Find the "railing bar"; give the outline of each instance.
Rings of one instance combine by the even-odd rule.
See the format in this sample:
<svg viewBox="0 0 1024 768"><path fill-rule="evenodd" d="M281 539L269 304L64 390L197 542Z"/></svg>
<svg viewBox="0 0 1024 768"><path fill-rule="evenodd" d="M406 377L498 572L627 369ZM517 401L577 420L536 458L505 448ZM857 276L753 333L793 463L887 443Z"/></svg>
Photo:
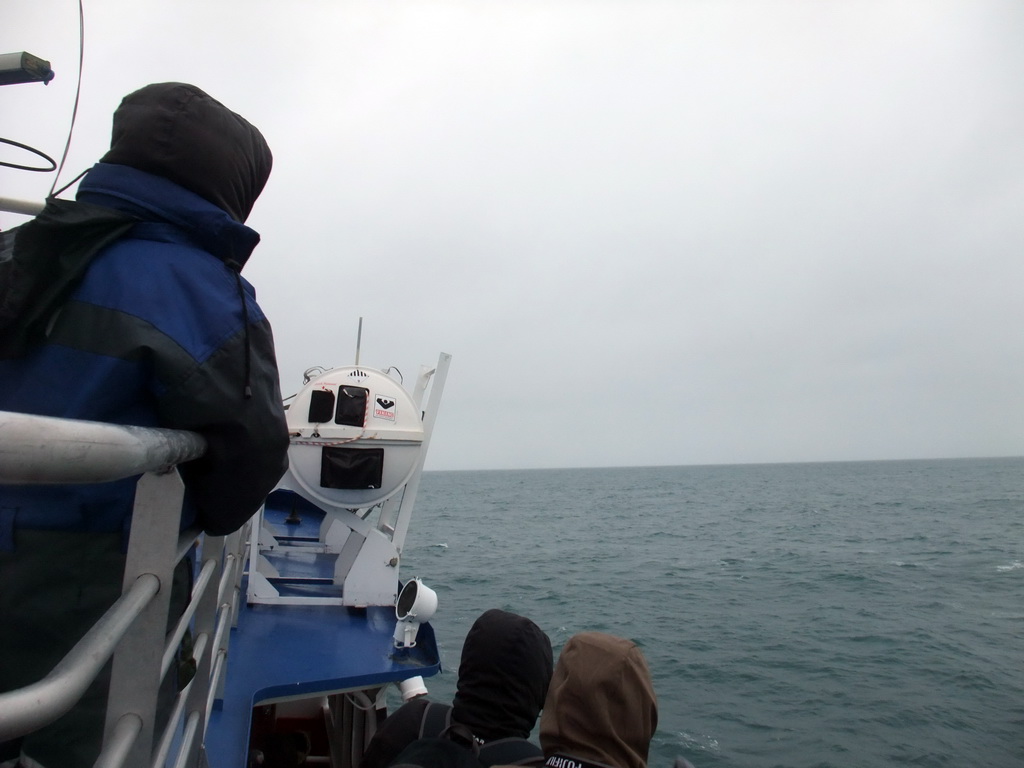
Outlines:
<svg viewBox="0 0 1024 768"><path fill-rule="evenodd" d="M154 753L150 768L163 768L170 752L178 722L182 715L185 705L188 692L192 684L192 680L182 691L177 694L174 707L165 729L161 736L158 746Z"/></svg>
<svg viewBox="0 0 1024 768"><path fill-rule="evenodd" d="M183 714L192 686L197 681L194 677L176 696L174 707L163 733L158 747L154 754L151 768L163 768L171 749L177 725ZM208 633L202 633L197 636L194 648L194 655L201 658L205 652L209 639Z"/></svg>
<svg viewBox="0 0 1024 768"><path fill-rule="evenodd" d="M182 561L195 545L197 540L202 534L201 528L189 528L179 534L178 547L176 562Z"/></svg>
<svg viewBox="0 0 1024 768"><path fill-rule="evenodd" d="M239 614L239 608L241 601L241 586L236 584L232 590L231 611L231 621L233 627L237 626L237 618Z"/></svg>
<svg viewBox="0 0 1024 768"><path fill-rule="evenodd" d="M37 201L31 201L5 197L0 197L0 211L4 211L12 213L30 216L36 216L44 209L45 203Z"/></svg>
<svg viewBox="0 0 1024 768"><path fill-rule="evenodd" d="M142 719L136 713L127 713L119 719L110 737L106 742L102 751L94 764L94 768L123 768L128 758L129 753L143 727Z"/></svg>
<svg viewBox="0 0 1024 768"><path fill-rule="evenodd" d="M233 584L238 563L238 557L233 553L228 553L225 558L225 566L218 585L217 601L219 606L225 602L225 595L229 587Z"/></svg>
<svg viewBox="0 0 1024 768"><path fill-rule="evenodd" d="M231 606L228 602L219 606L217 616L214 634L214 650L218 651L223 650L223 641L226 634L230 627L230 616Z"/></svg>
<svg viewBox="0 0 1024 768"><path fill-rule="evenodd" d="M203 563L202 569L195 582L190 601L179 620L171 637L166 646L161 666L161 680L166 675L173 661L180 644L198 607L200 598L205 592L212 580L213 573L216 569L218 564L215 559L209 559Z"/></svg>
<svg viewBox="0 0 1024 768"><path fill-rule="evenodd" d="M145 607L159 591L160 581L154 574L141 574L130 589L124 593L45 678L26 687L0 694L0 741L17 737L36 730L53 721L71 709L84 693L113 653L118 643Z"/></svg>
<svg viewBox="0 0 1024 768"><path fill-rule="evenodd" d="M223 646L223 641L226 634L230 629L231 605L226 602L219 607L217 617L212 652L215 653L210 675L210 688L207 696L206 709L206 721L204 725L204 730L208 722L216 699L220 681L226 669L227 650Z"/></svg>
<svg viewBox="0 0 1024 768"><path fill-rule="evenodd" d="M25 484L101 482L117 480L151 471L165 471L179 464L201 456L205 450L205 439L191 432L84 421L70 421L59 418L0 411L0 426L4 439L0 444L0 483Z"/></svg>
<svg viewBox="0 0 1024 768"><path fill-rule="evenodd" d="M192 750L192 745L195 740L199 722L199 712L194 711L189 714L184 730L181 743L181 747L174 768L186 768L186 762Z"/></svg>
<svg viewBox="0 0 1024 768"><path fill-rule="evenodd" d="M223 650L219 650L214 661L211 673L211 685L206 704L206 721L205 725L208 726L209 721L217 695L218 686L226 668L226 662L227 652Z"/></svg>
<svg viewBox="0 0 1024 768"><path fill-rule="evenodd" d="M241 586L246 570L247 559L251 552L251 545L250 538L259 533L254 531L253 519L250 519L241 530L236 551L233 553L236 559L233 565L233 582L231 594L231 621L232 627L237 626L241 596ZM259 513L259 519L262 519L262 507Z"/></svg>

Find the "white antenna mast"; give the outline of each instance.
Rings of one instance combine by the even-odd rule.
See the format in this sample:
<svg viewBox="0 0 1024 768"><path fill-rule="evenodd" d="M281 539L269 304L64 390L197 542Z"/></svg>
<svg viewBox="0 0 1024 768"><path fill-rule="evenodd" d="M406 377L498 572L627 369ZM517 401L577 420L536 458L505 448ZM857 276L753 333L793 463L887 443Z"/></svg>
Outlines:
<svg viewBox="0 0 1024 768"><path fill-rule="evenodd" d="M357 339L355 359L355 365L358 366L359 364L361 341L362 327L363 319L364 318L360 317L358 322Z"/></svg>

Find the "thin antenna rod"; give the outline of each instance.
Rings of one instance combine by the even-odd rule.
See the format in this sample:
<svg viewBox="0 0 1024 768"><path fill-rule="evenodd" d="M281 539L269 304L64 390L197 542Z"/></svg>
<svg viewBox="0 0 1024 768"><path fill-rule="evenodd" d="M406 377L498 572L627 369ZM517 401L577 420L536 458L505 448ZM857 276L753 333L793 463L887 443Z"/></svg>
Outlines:
<svg viewBox="0 0 1024 768"><path fill-rule="evenodd" d="M359 364L361 343L362 327L363 319L361 316L358 323L357 338L355 361L355 365L358 366Z"/></svg>

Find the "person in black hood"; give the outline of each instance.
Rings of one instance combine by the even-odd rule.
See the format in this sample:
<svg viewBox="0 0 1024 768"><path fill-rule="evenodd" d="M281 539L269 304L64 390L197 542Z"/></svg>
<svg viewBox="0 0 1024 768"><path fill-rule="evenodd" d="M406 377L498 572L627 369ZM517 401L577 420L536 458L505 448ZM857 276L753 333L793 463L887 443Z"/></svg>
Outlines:
<svg viewBox="0 0 1024 768"><path fill-rule="evenodd" d="M157 82L127 95L114 114L111 148L80 182L75 201L50 199L40 215L13 231L12 263L19 265L17 285L0 284L0 410L128 425L194 430L207 439L206 455L178 468L186 490L181 526L220 536L236 530L255 513L286 469L289 441L270 326L241 270L260 238L244 223L270 175L273 156L255 126L193 85ZM41 680L120 595L137 476L113 482L84 485L0 487L0 693ZM100 750L109 680L102 674L72 712L17 743L0 743L0 763L13 755L26 764L58 768L92 766ZM182 589L170 599L175 620L187 598L190 562L178 564ZM164 682L174 688L173 673Z"/></svg>
<svg viewBox="0 0 1024 768"><path fill-rule="evenodd" d="M553 669L553 654L549 638L536 624L527 618L498 609L490 609L477 618L466 636L458 673L457 691L451 707L417 697L404 704L382 723L368 745L357 768L384 768L416 739L435 737L451 724L458 724L469 729L480 746L479 759L486 766L534 762L542 756L540 749L527 740L543 707Z"/></svg>
<svg viewBox="0 0 1024 768"><path fill-rule="evenodd" d="M114 115L111 146L99 162L127 166L165 178L193 192L226 212L238 223L244 223L270 175L273 156L261 133L244 118L228 109L197 87L187 84L170 82L149 85L125 97Z"/></svg>

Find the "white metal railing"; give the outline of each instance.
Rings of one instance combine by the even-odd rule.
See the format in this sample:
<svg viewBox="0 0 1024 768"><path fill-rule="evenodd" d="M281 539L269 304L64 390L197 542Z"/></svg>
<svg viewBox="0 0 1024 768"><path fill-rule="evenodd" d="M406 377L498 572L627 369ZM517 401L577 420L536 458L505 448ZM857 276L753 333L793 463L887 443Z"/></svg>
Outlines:
<svg viewBox="0 0 1024 768"><path fill-rule="evenodd" d="M144 607L159 592L160 580L152 574L144 574L43 680L26 687L0 695L0 738L12 738L39 729L70 709L83 694L114 651L118 642Z"/></svg>
<svg viewBox="0 0 1024 768"><path fill-rule="evenodd" d="M238 604L247 528L226 537L201 537L201 565L188 608L168 637L167 625L172 576L175 566L197 542L197 532L179 533L183 486L171 467L202 455L206 442L194 433L104 424L0 412L0 483L23 484L103 482L144 473L138 484L124 577L124 594L44 679L21 689L0 694L0 741L21 736L45 726L72 708L113 655L112 673L103 749L95 766L165 766L177 747L173 766L198 765L211 703L222 681L229 628ZM173 663L176 650L189 627L194 633L195 678L178 695L163 733L154 733L158 689Z"/></svg>
<svg viewBox="0 0 1024 768"><path fill-rule="evenodd" d="M4 211L29 216L34 216L41 212L44 207L44 203L36 201L28 201L4 197L0 197L0 211Z"/></svg>

